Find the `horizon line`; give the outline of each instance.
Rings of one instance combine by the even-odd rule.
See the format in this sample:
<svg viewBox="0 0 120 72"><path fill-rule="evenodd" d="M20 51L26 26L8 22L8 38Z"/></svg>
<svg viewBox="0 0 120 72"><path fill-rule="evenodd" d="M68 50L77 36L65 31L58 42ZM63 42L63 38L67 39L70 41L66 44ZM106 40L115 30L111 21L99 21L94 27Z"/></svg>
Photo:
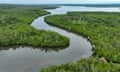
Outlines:
<svg viewBox="0 0 120 72"><path fill-rule="evenodd" d="M74 4L79 5L77 4L86 5L105 5L116 4L120 4L120 3L42 3L36 4L32 3L34 4L30 3L25 3L27 4L23 3L0 3L0 4L4 4L17 5L54 5L67 4L65 5L70 4Z"/></svg>

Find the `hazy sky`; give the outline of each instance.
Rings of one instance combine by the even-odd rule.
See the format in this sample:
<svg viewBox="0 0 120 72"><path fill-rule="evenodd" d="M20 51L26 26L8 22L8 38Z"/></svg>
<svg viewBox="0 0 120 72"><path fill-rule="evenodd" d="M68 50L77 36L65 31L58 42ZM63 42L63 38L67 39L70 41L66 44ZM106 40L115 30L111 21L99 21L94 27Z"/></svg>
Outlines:
<svg viewBox="0 0 120 72"><path fill-rule="evenodd" d="M84 3L118 3L119 2L120 4L120 0L0 0L0 3L12 3L16 4L14 3L25 4L41 4L54 3L75 3L79 4Z"/></svg>

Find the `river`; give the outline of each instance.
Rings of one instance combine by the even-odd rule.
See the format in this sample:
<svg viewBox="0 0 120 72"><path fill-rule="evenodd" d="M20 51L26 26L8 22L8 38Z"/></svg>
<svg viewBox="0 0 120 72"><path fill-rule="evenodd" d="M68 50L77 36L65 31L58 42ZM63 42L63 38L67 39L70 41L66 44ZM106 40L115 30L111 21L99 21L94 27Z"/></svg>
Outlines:
<svg viewBox="0 0 120 72"><path fill-rule="evenodd" d="M11 47L8 49L4 50L4 48L3 47L0 51L0 72L39 72L40 68L46 67L50 65L58 65L64 63L70 62L74 62L80 59L87 58L92 55L92 48L91 44L87 39L82 37L82 36L69 32L59 28L48 25L45 21L44 23L44 17L49 16L47 15L36 18L31 24L31 26L35 27L37 29L42 29L47 30L54 31L60 34L69 38L70 40L70 45L68 47L64 48L55 48L57 49L49 48L39 48L27 47L23 46ZM100 8L93 7L75 6L62 6L56 9L47 9L46 11L52 12L51 13L51 15L60 14L64 14L68 12L69 11L94 11L111 12L120 12L119 8L113 7L112 9L111 7L105 8L106 7Z"/></svg>

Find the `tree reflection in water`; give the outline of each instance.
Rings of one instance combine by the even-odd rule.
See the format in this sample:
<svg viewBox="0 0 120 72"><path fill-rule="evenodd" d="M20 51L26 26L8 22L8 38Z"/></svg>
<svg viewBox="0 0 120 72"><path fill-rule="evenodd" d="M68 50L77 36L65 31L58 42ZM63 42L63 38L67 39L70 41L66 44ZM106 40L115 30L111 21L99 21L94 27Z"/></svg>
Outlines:
<svg viewBox="0 0 120 72"><path fill-rule="evenodd" d="M37 49L46 53L50 52L48 53L53 52L58 52L67 48L69 47L35 47L22 45L13 45L15 46L10 46L0 47L0 51L12 49L15 50L20 48L24 48Z"/></svg>

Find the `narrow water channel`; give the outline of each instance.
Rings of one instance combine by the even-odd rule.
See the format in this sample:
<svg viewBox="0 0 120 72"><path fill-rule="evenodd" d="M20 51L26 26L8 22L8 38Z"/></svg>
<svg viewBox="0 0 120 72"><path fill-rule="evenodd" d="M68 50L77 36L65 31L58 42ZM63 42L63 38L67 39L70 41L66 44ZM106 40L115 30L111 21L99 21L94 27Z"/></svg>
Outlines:
<svg viewBox="0 0 120 72"><path fill-rule="evenodd" d="M69 38L70 40L70 45L68 47L60 49L60 48L53 49L51 48L48 49L44 48L39 48L27 47L21 46L13 47L9 47L9 49L4 50L4 47L0 48L0 72L39 72L40 68L46 67L50 65L58 65L64 63L70 62L74 62L80 59L85 58L86 58L92 55L92 47L89 41L81 36L79 35L73 34L75 33L68 32L62 29L48 25L45 21L44 23L44 17L49 16L47 15L39 17L32 22L31 26L32 26L38 29L41 29L54 31L60 34ZM114 11L116 12L120 11L119 8L99 8L89 7L71 6L63 6L61 7L56 9L52 9L46 10L52 13L51 14L51 15L58 14L64 14L69 11L101 11L110 12Z"/></svg>

